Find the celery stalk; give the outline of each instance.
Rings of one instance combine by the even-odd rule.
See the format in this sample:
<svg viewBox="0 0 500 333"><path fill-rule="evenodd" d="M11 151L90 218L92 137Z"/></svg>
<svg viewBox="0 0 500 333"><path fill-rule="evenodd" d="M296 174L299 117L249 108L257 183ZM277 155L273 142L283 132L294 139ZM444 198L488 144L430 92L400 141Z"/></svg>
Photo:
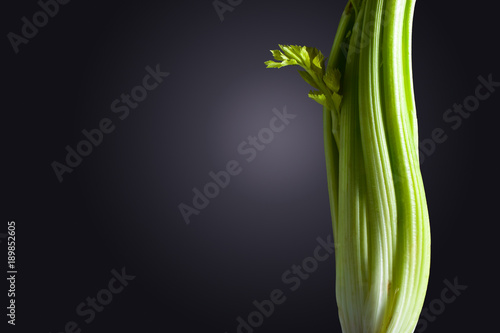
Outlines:
<svg viewBox="0 0 500 333"><path fill-rule="evenodd" d="M347 5L341 18L326 67L323 54L315 48L292 45L280 45L280 50L271 51L276 61L266 61L267 68L278 68L296 64L305 70L300 72L303 79L317 90L309 92L309 97L323 105L324 141L336 261L336 294L339 316L343 332L349 333L394 332L401 333L414 331L423 305L430 271L430 227L424 188L420 170L418 150L418 131L412 78L411 49L412 24L415 0L351 0Z"/></svg>

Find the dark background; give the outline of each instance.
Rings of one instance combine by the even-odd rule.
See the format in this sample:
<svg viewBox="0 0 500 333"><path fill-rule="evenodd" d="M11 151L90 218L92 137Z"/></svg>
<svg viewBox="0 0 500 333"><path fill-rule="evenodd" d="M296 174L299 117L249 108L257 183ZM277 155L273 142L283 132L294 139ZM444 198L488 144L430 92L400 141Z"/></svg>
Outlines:
<svg viewBox="0 0 500 333"><path fill-rule="evenodd" d="M306 97L309 88L292 69L268 70L263 64L278 43L315 46L328 55L345 1L253 1L244 1L220 20L210 1L119 1L93 2L73 1L59 7L59 13L15 54L6 36L1 44L3 64L3 189L1 233L7 231L7 221L16 220L17 246L16 327L7 327L7 332L62 332L67 321L76 321L84 332L236 332L238 315L245 318L255 309L251 302L266 300L273 289L281 289L287 298L255 332L340 332L334 293L335 262L332 255L293 293L282 280L282 273L312 254L319 236L324 240L331 232L323 148L321 107ZM483 1L441 4L418 0L415 13L413 49L415 89L421 139L429 138L434 128L442 128L448 137L422 164L432 228L432 269L425 306L440 296L446 278L469 287L427 327L426 332L485 330L495 318L493 311L497 291L496 254L487 237L495 234L499 215L491 215L498 198L496 171L498 92L493 94L455 131L442 118L445 111L474 93L480 75L500 81L497 13ZM194 187L201 188L210 180L208 172L223 170L230 159L239 161L243 171L186 226L177 206L182 202L191 204ZM111 118L116 129L60 183L50 165L54 161L64 162L66 144L74 148L83 137L80 131L96 128L102 118ZM88 325L74 312L77 305L107 286L113 268L137 277ZM171 74L122 122L110 109L111 102L143 81L146 66L156 67ZM236 151L239 144L269 124L273 108L284 109L297 116L250 164ZM1 32L20 34L23 15L29 18L40 9L35 0L6 2L1 13ZM3 271L7 249L5 240L0 245ZM1 302L3 310L8 304L4 282Z"/></svg>

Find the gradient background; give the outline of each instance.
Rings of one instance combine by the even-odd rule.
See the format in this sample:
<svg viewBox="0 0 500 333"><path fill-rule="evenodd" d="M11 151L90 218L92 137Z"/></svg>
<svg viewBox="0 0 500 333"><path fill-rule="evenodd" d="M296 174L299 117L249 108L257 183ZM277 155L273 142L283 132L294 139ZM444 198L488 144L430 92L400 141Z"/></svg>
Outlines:
<svg viewBox="0 0 500 333"><path fill-rule="evenodd" d="M17 325L8 332L62 332L67 321L78 321L83 332L236 332L236 318L255 311L251 301L268 299L272 289L282 289L288 299L254 332L340 332L334 290L334 260L332 255L293 293L281 279L282 273L312 254L317 238L332 234L323 149L321 107L307 97L308 87L292 69L266 70L263 63L278 43L315 46L328 55L345 1L253 1L244 1L220 21L210 1L142 1L70 2L15 55L6 37L2 41L3 76L3 191L1 232L6 232L8 219L17 221ZM495 93L455 131L442 120L443 112L474 92L479 74L500 81L497 13L482 1L445 4L418 0L414 24L414 78L421 139L430 137L433 128L441 127L449 137L422 166L429 207L433 237L432 270L425 307L442 293L444 278L469 286L425 331L485 331L496 318L497 280L497 241L486 239L496 234L498 215L491 215L497 204L497 123L500 97ZM200 188L209 181L208 172L222 170L230 159L238 160L244 170L187 226L177 208L181 202L191 204L193 187ZM95 128L103 117L112 119L117 128L60 184L50 166L54 160L64 162L66 144L74 147L82 139L81 130ZM124 267L137 278L87 326L75 313L75 306L108 285L111 269ZM146 67L158 65L171 74L122 122L109 110L112 101L142 82ZM282 110L286 104L288 112L297 116L250 164L237 151L238 144L268 125L274 108ZM35 0L5 3L0 24L5 37L10 31L20 34L23 16L31 17L39 8ZM6 282L0 303L7 307ZM3 241L0 258L5 258L7 250ZM2 326L8 320L2 312ZM1 259L3 272L7 260Z"/></svg>

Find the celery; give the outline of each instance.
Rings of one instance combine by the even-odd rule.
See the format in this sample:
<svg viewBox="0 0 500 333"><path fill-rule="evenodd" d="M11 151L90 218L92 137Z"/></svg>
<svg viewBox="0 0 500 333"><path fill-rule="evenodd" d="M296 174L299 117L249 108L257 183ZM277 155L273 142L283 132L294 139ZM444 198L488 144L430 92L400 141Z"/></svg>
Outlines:
<svg viewBox="0 0 500 333"><path fill-rule="evenodd" d="M346 6L341 18L327 64L322 53L315 48L292 45L280 45L280 50L271 51L275 60L266 62L267 68L278 68L290 65L298 65L304 70L299 72L303 79L315 89L308 96L323 106L324 140L327 174L336 258L336 295L339 318L344 333L394 332L401 333L414 331L424 302L430 270L430 226L424 188L420 170L418 148L418 133L411 64L411 41L413 13L416 0L351 0Z"/></svg>

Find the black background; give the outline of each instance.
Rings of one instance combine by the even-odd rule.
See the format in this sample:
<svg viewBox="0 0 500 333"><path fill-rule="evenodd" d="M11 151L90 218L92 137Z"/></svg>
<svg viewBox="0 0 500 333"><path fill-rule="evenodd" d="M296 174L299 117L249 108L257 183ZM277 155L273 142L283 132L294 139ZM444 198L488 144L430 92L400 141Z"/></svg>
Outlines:
<svg viewBox="0 0 500 333"><path fill-rule="evenodd" d="M278 43L314 46L328 54L345 1L253 1L244 1L220 20L210 1L120 1L92 2L74 1L60 6L58 14L15 54L6 36L10 31L20 35L23 15L29 18L40 9L35 1L6 2L1 12L3 75L3 129L5 154L1 164L4 177L1 232L6 232L8 220L16 221L17 238L16 327L6 326L7 316L1 315L8 332L62 332L68 320L78 322L83 332L236 332L236 318L254 311L253 301L268 299L271 291L280 288L287 298L255 332L340 332L334 290L334 258L330 257L293 293L281 277L286 270L313 254L317 236L325 239L331 232L323 148L321 107L307 98L308 87L292 69L268 70L263 64ZM421 139L429 138L434 128L442 128L448 137L422 164L432 228L432 269L425 306L440 296L444 278L469 287L427 327L426 332L485 330L495 318L490 302L496 300L496 251L490 249L487 237L495 234L498 216L489 214L498 203L495 123L500 93L494 93L455 131L442 119L445 111L474 93L480 75L500 81L497 45L498 21L494 10L481 1L440 4L430 1L418 1L415 10L413 52L415 89ZM194 187L201 188L210 180L208 172L223 170L230 159L239 161L243 171L186 226L177 206L182 202L190 205ZM80 131L96 128L103 117L111 119L116 129L60 183L50 165L54 160L64 163L66 144L74 148L83 137ZM137 277L88 325L74 312L77 305L107 286L113 268ZM110 111L111 102L143 81L146 66L156 67L171 74L123 121ZM236 151L239 144L269 125L273 108L297 115L250 164ZM5 240L0 245L3 271L7 252ZM1 303L4 310L8 301L5 282Z"/></svg>

